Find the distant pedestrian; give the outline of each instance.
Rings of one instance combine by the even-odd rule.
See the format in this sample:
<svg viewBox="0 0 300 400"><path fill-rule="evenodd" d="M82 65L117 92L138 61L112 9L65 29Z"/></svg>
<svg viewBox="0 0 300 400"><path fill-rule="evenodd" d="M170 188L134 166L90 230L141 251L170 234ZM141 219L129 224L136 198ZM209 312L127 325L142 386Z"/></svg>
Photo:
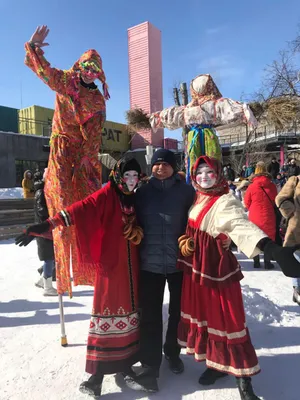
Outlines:
<svg viewBox="0 0 300 400"><path fill-rule="evenodd" d="M269 238L275 241L276 237L276 217L274 209L277 192L275 184L271 180L271 175L266 172L267 171L265 163L261 161L257 163L254 176L251 183L246 192L244 200L246 208L249 210L249 220L259 227L264 232L268 235ZM274 267L270 260L268 259L266 253L264 256L264 265L265 269L273 269ZM259 255L254 256L254 268L260 268L260 262Z"/></svg>
<svg viewBox="0 0 300 400"><path fill-rule="evenodd" d="M275 180L278 173L279 173L280 169L280 165L277 161L275 157L273 157L270 164L268 166L267 172L271 175L273 180Z"/></svg>
<svg viewBox="0 0 300 400"><path fill-rule="evenodd" d="M245 178L246 176L245 177L246 173L247 167L245 164L242 168L241 173L240 171L240 176L241 178Z"/></svg>
<svg viewBox="0 0 300 400"><path fill-rule="evenodd" d="M255 169L254 164L252 164L246 168L245 174L245 178L248 178L254 173Z"/></svg>
<svg viewBox="0 0 300 400"><path fill-rule="evenodd" d="M48 239L41 237L36 237L37 244L38 250L38 254L40 261L43 261L42 276L36 284L37 287L43 287L44 291L43 296L57 296L57 292L55 288L53 288L52 283L53 270L55 269L54 253L53 244L53 240ZM34 180L35 198L34 205L35 223L41 223L45 221L49 218L48 209L46 203L44 192L45 178L47 171L46 169L43 176L41 172L39 171L34 174Z"/></svg>
<svg viewBox="0 0 300 400"><path fill-rule="evenodd" d="M22 181L23 195L25 199L34 197L34 191L33 176L31 171L30 170L26 170L24 173L24 177Z"/></svg>
<svg viewBox="0 0 300 400"><path fill-rule="evenodd" d="M231 164L229 163L224 171L224 175L226 180L229 181L234 181L235 179L235 172L231 166Z"/></svg>
<svg viewBox="0 0 300 400"><path fill-rule="evenodd" d="M278 194L279 193L284 185L285 185L286 182L286 178L282 175L279 173L278 173L275 180L274 181L274 182L276 186Z"/></svg>
<svg viewBox="0 0 300 400"><path fill-rule="evenodd" d="M286 183L276 198L276 203L282 215L287 221L287 229L283 245L285 247L291 247L295 245L299 245L300 241L300 182L299 177L292 176ZM293 286L293 301L299 305L300 305L300 278L293 278L292 282Z"/></svg>
<svg viewBox="0 0 300 400"><path fill-rule="evenodd" d="M300 173L300 169L298 165L297 167L296 160L294 159L295 158L291 159L289 164L287 173L288 177L289 178L293 176L298 176Z"/></svg>

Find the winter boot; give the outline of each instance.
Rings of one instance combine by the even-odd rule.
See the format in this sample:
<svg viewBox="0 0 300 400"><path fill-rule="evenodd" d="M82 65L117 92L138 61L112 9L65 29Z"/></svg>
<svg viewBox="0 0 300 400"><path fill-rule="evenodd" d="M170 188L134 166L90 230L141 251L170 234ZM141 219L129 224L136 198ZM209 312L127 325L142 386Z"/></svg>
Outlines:
<svg viewBox="0 0 300 400"><path fill-rule="evenodd" d="M127 377L135 379L134 378L137 376L134 370L130 367L128 368L122 372L122 376L123 376L125 380Z"/></svg>
<svg viewBox="0 0 300 400"><path fill-rule="evenodd" d="M174 357L170 357L166 355L165 354L165 359L168 361L170 370L175 374L179 374L183 373L184 369L184 365L182 361L179 356Z"/></svg>
<svg viewBox="0 0 300 400"><path fill-rule="evenodd" d="M40 276L40 277L36 283L35 282L35 286L40 288L44 288L44 280L43 276Z"/></svg>
<svg viewBox="0 0 300 400"><path fill-rule="evenodd" d="M242 400L260 400L260 398L255 395L251 382L251 378L249 377L237 377L236 379L241 399Z"/></svg>
<svg viewBox="0 0 300 400"><path fill-rule="evenodd" d="M259 256L260 255L256 256L253 258L254 264L254 268L261 268Z"/></svg>
<svg viewBox="0 0 300 400"><path fill-rule="evenodd" d="M266 270L270 270L274 269L274 264L270 261L264 261L264 269Z"/></svg>
<svg viewBox="0 0 300 400"><path fill-rule="evenodd" d="M207 386L212 385L219 379L227 376L227 373L222 372L209 368L208 367L200 377L198 381L199 383L199 384Z"/></svg>
<svg viewBox="0 0 300 400"><path fill-rule="evenodd" d="M101 395L102 384L104 376L102 375L92 375L88 380L81 383L79 388L80 392L87 394L94 397L95 398L102 396Z"/></svg>
<svg viewBox="0 0 300 400"><path fill-rule="evenodd" d="M293 302L298 303L296 304L300 305L300 287L294 287L293 298Z"/></svg>
<svg viewBox="0 0 300 400"><path fill-rule="evenodd" d="M137 391L142 391L150 393L153 393L158 392L159 388L158 387L157 379L158 373L159 372L154 369L146 366L146 369L140 374L134 377L129 375L123 378L127 386L131 389Z"/></svg>
<svg viewBox="0 0 300 400"><path fill-rule="evenodd" d="M43 278L44 284L44 291L43 295L46 296L57 296L57 292L55 288L53 288L52 283L52 276L48 278Z"/></svg>

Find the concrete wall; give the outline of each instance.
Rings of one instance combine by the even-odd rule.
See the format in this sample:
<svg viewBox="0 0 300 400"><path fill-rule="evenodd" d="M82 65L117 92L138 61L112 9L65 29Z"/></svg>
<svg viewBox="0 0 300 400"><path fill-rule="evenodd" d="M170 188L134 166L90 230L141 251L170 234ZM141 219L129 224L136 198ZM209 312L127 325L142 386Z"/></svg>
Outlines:
<svg viewBox="0 0 300 400"><path fill-rule="evenodd" d="M28 135L0 132L0 188L8 188L16 186L16 169L15 160L34 161L47 161L49 154L42 151L42 146L49 144L49 138L45 138L41 137Z"/></svg>

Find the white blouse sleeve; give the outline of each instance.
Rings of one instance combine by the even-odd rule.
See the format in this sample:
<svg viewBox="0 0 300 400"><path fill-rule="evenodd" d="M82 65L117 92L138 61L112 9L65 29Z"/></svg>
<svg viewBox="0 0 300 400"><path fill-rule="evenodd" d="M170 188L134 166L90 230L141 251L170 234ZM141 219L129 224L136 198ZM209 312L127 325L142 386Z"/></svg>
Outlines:
<svg viewBox="0 0 300 400"><path fill-rule="evenodd" d="M228 98L222 98L218 100L209 100L199 106L186 107L184 106L175 106L163 109L162 111L154 113L150 115L150 125L155 132L158 128L166 128L170 130L177 129L186 125L190 125L194 124L218 126L223 125L227 125L239 123L246 123L253 128L257 126L257 122L250 108L247 104L238 102Z"/></svg>
<svg viewBox="0 0 300 400"><path fill-rule="evenodd" d="M228 194L221 197L216 204L214 216L214 224L215 230L219 233L226 233L248 258L252 258L262 252L256 246L259 241L267 236L264 232L251 222L248 219L247 215L244 211L241 202L232 195Z"/></svg>

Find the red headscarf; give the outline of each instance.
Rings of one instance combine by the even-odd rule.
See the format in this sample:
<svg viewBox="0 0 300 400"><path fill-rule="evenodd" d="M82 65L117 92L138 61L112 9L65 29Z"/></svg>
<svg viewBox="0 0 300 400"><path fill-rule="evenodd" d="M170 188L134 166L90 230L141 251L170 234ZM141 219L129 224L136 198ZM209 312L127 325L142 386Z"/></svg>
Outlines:
<svg viewBox="0 0 300 400"><path fill-rule="evenodd" d="M227 194L229 191L228 185L223 175L222 165L220 161L214 158L206 156L200 156L196 161L193 167L191 175L192 183L195 189L199 192L211 196L215 196L215 195L219 196L223 194ZM200 186L196 181L197 170L200 164L206 163L210 168L214 170L217 176L215 185L213 187L205 189Z"/></svg>

